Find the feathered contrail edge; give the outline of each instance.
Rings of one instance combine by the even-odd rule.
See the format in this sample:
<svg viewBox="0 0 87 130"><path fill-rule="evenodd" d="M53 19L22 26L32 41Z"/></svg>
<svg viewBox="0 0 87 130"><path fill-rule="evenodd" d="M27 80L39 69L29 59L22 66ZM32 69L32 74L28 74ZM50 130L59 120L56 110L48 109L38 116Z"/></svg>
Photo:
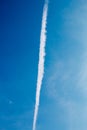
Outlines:
<svg viewBox="0 0 87 130"><path fill-rule="evenodd" d="M33 126L33 130L37 129L36 128L36 125L38 113L39 106L40 94L41 87L44 74L44 67L45 57L45 53L46 39L46 26L47 20L48 6L48 0L46 0L44 6L43 10L42 25L41 29L40 42L39 58L38 69L37 83L36 96L36 100L34 114Z"/></svg>

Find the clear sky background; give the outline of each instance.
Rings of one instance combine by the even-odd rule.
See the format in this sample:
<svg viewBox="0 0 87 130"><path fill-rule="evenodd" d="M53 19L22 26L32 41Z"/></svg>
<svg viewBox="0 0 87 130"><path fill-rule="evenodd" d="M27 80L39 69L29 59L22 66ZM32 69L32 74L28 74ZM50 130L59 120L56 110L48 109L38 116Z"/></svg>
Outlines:
<svg viewBox="0 0 87 130"><path fill-rule="evenodd" d="M46 52L45 69L45 73L42 86L40 104L37 123L37 130L87 130L87 0L49 0L49 7L47 25L47 33ZM0 0L0 130L32 130L36 90L37 72L40 38L41 25L42 15L44 0L7 0Z"/></svg>

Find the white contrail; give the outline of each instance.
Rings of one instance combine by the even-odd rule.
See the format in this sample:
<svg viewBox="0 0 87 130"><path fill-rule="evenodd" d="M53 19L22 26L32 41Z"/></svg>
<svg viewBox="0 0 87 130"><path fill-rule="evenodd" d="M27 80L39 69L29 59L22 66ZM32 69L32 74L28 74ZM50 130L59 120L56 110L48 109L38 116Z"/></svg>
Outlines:
<svg viewBox="0 0 87 130"><path fill-rule="evenodd" d="M41 29L40 42L39 58L38 69L37 85L36 94L36 99L35 108L34 115L33 126L33 130L37 129L36 128L36 124L38 112L39 104L40 96L40 92L43 78L44 74L44 68L45 56L45 52L46 38L46 26L47 20L48 6L48 0L46 0L44 6L43 10L42 25Z"/></svg>

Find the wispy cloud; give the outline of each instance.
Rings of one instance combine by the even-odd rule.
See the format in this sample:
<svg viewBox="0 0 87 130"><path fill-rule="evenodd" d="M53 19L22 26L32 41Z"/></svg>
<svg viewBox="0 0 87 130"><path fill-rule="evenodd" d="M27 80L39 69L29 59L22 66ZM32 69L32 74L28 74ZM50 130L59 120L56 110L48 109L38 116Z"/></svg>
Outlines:
<svg viewBox="0 0 87 130"><path fill-rule="evenodd" d="M68 92L67 93L70 94L69 91L73 90L73 91L77 92L77 96L78 95L82 94L79 92L87 93L87 59L87 38L86 34L87 34L87 12L87 1L85 0L79 0L75 1L72 1L70 5L62 10L61 13L62 20L61 24L62 28L57 30L61 34L55 39L62 37L63 41L60 39L60 41L57 40L53 43L55 47L55 49L51 51L51 56L50 58L52 62L53 63L49 65L51 69L48 68L47 70L47 74L45 74L49 76L46 77L47 95L50 95L50 97L58 97L55 95L59 95L60 94L59 92L61 89L62 93ZM61 64L60 66L56 63L59 63L60 61L61 59L63 64ZM59 23L57 21L56 26L57 27ZM80 95L84 98L84 94ZM53 65L56 64L57 64L56 67ZM56 15L58 15L57 12ZM56 49L57 47L58 49ZM59 56L60 54L60 58ZM62 58L61 56L62 54ZM64 96L63 94L62 96ZM59 50L59 53L58 51ZM71 98L71 95L70 96Z"/></svg>
<svg viewBox="0 0 87 130"><path fill-rule="evenodd" d="M52 61L48 68L47 68L45 84L46 88L46 91L48 98L51 98L52 110L52 114L53 112L54 114L53 118L53 122L55 117L55 123L56 121L56 117L55 115L59 114L58 111L60 107L61 109L64 113L60 115L57 119L59 122L62 115L62 119L61 122L66 124L65 129L74 130L80 129L79 130L85 129L84 130L87 128L87 122L86 124L87 116L87 102L86 104L87 98L85 101L85 96L87 97L87 52L87 36L86 38L87 30L87 15L86 17L87 11L87 1L85 4L84 0L80 0L80 4L78 0L77 5L72 5L67 9L65 9L63 13L64 13L63 20L61 23L62 25L62 30L57 30L60 31L60 36L62 36L62 39L66 39L64 41L60 40L62 41L55 40L55 42L53 42L54 46L55 46L51 52L50 57L51 61ZM57 108L56 113L55 110L53 111L53 109ZM60 49L59 51L58 53L58 48ZM57 24L56 22L56 28L58 23ZM52 45L52 41L50 45ZM57 15L57 14L58 13L54 14ZM65 47L64 48L64 49L61 48ZM53 98L53 103L52 101Z"/></svg>
<svg viewBox="0 0 87 130"><path fill-rule="evenodd" d="M44 6L43 12L42 23L41 33L40 40L40 48L39 57L38 72L37 82L36 97L35 109L34 113L33 128L33 130L37 129L36 128L36 124L38 112L39 104L40 96L40 92L43 78L44 74L44 67L45 57L45 53L46 39L46 26L47 20L48 6L48 0L46 0Z"/></svg>

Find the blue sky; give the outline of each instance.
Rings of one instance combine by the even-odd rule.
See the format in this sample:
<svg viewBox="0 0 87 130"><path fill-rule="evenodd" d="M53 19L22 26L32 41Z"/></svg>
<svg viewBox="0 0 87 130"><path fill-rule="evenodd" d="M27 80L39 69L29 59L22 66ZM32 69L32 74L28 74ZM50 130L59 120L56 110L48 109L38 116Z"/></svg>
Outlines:
<svg viewBox="0 0 87 130"><path fill-rule="evenodd" d="M66 130L86 130L87 126L87 79L87 35L87 4L86 0L50 0L49 2L49 6L47 24L47 32L46 51L45 68L45 72L41 92L40 105L39 110L36 130L59 130L57 129ZM30 130L32 129L34 110L36 89L38 58L39 52L40 36L42 15L44 0L34 1L36 0L12 0L4 0L0 2L0 130Z"/></svg>

